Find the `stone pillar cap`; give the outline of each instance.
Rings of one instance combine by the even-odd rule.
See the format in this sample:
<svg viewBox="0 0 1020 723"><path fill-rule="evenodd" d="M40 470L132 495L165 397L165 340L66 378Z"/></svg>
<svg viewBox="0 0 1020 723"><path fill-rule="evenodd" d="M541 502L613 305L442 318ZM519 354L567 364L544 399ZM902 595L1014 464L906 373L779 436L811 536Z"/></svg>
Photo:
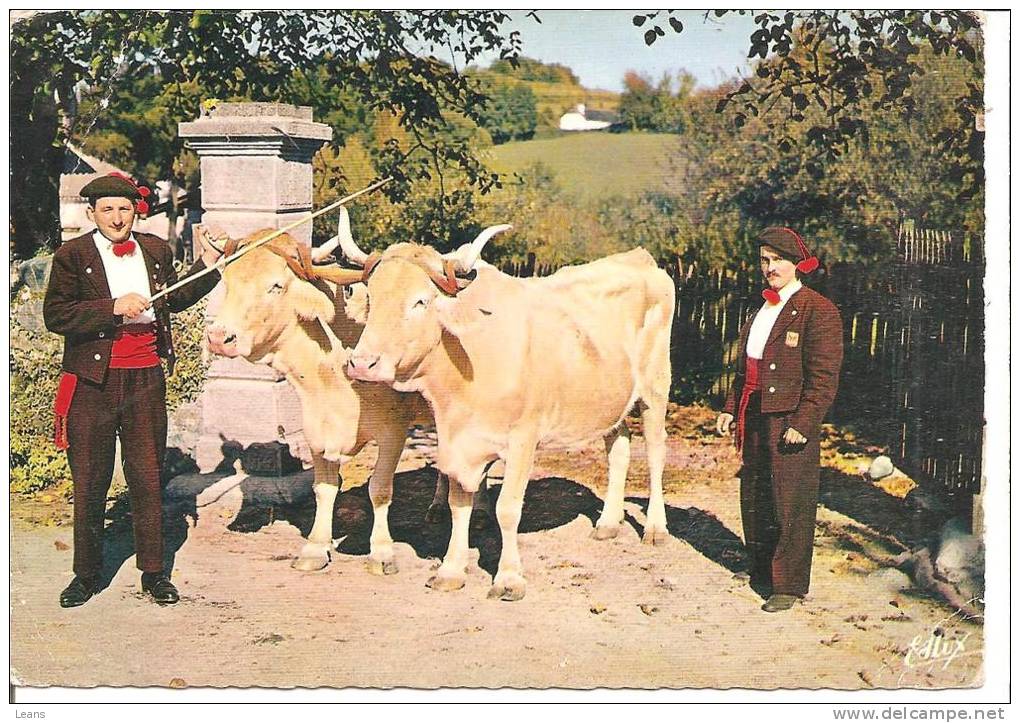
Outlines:
<svg viewBox="0 0 1020 723"><path fill-rule="evenodd" d="M181 138L221 137L228 136L246 137L261 136L276 137L282 134L297 139L327 141L332 139L332 129L328 125L312 121L312 108L278 103L245 102L241 103L221 103L196 121L179 123L178 131Z"/></svg>

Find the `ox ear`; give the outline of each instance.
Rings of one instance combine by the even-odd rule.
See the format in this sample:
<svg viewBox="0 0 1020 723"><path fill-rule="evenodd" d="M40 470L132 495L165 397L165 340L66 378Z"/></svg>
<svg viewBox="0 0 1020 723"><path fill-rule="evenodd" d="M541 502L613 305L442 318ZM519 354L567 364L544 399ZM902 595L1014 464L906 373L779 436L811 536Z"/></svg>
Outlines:
<svg viewBox="0 0 1020 723"><path fill-rule="evenodd" d="M492 315L492 311L479 306L476 302L469 301L461 297L454 297L438 296L434 302L439 322L446 331L456 337L460 338L480 328L483 323Z"/></svg>
<svg viewBox="0 0 1020 723"><path fill-rule="evenodd" d="M335 308L334 304L327 294L310 283L295 280L290 286L288 295L291 299L296 312L301 319L308 321L317 319L327 324L333 321L335 314Z"/></svg>

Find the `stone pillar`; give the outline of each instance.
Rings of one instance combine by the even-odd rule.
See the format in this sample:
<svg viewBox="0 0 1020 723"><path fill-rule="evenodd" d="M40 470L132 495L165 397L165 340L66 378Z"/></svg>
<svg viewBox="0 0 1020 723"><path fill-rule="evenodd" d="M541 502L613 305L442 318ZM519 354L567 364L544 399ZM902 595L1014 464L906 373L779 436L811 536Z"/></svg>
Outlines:
<svg viewBox="0 0 1020 723"><path fill-rule="evenodd" d="M263 228L281 228L312 211L312 155L333 136L330 127L313 121L311 108L272 103L223 103L193 122L179 124L179 134L200 159L203 214L202 223L219 229L237 239ZM280 441L288 445L293 455L309 462L310 456L302 431L300 404L295 391L275 370L265 365L254 365L244 360L216 358L211 364L202 397L202 432L196 447L196 462L203 473L213 470L226 456L226 449L243 449L256 442ZM289 232L300 241L311 243L312 226L310 222ZM223 295L219 286L210 295L208 318L213 320Z"/></svg>

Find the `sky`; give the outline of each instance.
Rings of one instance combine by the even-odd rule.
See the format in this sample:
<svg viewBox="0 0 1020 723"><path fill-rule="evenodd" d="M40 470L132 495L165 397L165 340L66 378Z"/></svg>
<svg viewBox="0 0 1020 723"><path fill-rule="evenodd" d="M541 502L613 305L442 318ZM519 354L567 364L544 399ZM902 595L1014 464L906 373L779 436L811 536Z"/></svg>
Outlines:
<svg viewBox="0 0 1020 723"><path fill-rule="evenodd" d="M640 10L540 10L538 14L541 24L527 16L526 11L509 11L512 19L504 28L506 32L517 30L521 32L523 55L549 63L558 63L570 67L586 88L621 92L623 75L629 70L645 73L657 81L665 72L674 75L683 68L696 76L699 87L710 87L748 70L747 57L750 35L755 28L751 16L728 15L718 19L713 16L706 19L704 11L685 11L673 14L684 24L684 31L677 35L668 26L664 10L656 20L667 33L649 47L642 38L652 21L639 28L634 26L632 18ZM491 54L477 64L487 66L496 56Z"/></svg>

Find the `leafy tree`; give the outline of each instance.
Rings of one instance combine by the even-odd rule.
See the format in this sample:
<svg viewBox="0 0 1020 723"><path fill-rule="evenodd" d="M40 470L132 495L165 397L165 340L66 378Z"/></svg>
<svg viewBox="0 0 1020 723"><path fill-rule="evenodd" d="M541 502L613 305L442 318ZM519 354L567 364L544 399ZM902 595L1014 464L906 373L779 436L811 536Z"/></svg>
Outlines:
<svg viewBox="0 0 1020 723"><path fill-rule="evenodd" d="M654 128L656 113L656 92L649 77L634 71L628 71L624 77L624 91L620 97L618 109L622 121L630 126L631 130L649 130Z"/></svg>
<svg viewBox="0 0 1020 723"><path fill-rule="evenodd" d="M516 62L509 60L496 60L488 67L491 72L515 78L519 80L552 83L562 83L572 85L579 85L580 81L570 68L557 63L547 64L531 58L522 56L516 59Z"/></svg>
<svg viewBox="0 0 1020 723"><path fill-rule="evenodd" d="M845 151L855 137L867 141L869 111L893 110L906 120L919 108L916 82L925 73L918 59L923 48L935 54L960 58L979 67L981 38L977 16L971 11L899 10L801 10L782 13L764 12L753 15L757 29L750 35L748 57L771 61L758 64L754 77L746 79L718 100L718 111L734 105L733 121L739 124L760 116L774 130L791 121L804 121L810 108L819 111L805 139L819 152L834 157ZM984 132L977 130L976 115L982 110L983 94L979 83L970 83L955 97L956 121L943 129L936 138L949 162L964 166L981 153ZM633 24L643 28L646 45L654 44L666 34L659 22L664 16L674 33L683 33L683 24L670 10L634 15ZM714 11L719 18L729 12L747 14L753 11Z"/></svg>
<svg viewBox="0 0 1020 723"><path fill-rule="evenodd" d="M11 33L11 170L13 250L15 257L30 256L39 245L55 246L59 242L58 189L66 139L89 135L97 118L106 111L110 98L129 80L151 75L167 90L164 121L169 125L198 116L198 106L188 87L195 83L213 97L286 102L307 96L307 89L343 90L372 112L384 110L394 113L413 140L402 152L393 143L375 157L379 172L397 178L386 190L395 199L407 193L411 178L430 178L441 164L461 167L473 187L486 192L497 182L461 141L442 137L447 122L444 110L457 111L477 122L485 97L457 68L437 58L452 54L467 63L490 50L509 60L516 57L521 43L516 32L504 37L499 28L509 16L502 12L441 10L410 11L323 10L305 11L193 11L43 11L13 25ZM88 116L80 112L82 94L99 96ZM303 73L310 83L299 92L292 81L295 73Z"/></svg>
<svg viewBox="0 0 1020 723"><path fill-rule="evenodd" d="M692 209L708 243L698 252L718 263L745 259L755 236L764 226L782 224L797 227L831 260L879 260L890 254L899 225L908 218L930 227L960 229L967 233L983 233L983 195L980 189L981 155L948 163L938 137L958 121L955 98L970 83L981 83L977 70L965 59L946 57L924 49L915 60L925 73L915 83L915 91L926 98L908 118L893 108L869 109L862 115L869 131L866 137L853 137L835 157L818 151L808 138L819 123L825 123L822 109L806 107L801 120L791 119L780 128L757 116L735 126L715 112L719 101L734 91L733 85L695 94L691 100L692 132L684 138L684 186L689 190L685 205ZM876 88L881 89L882 82L877 71L872 78Z"/></svg>
<svg viewBox="0 0 1020 723"><path fill-rule="evenodd" d="M644 130L679 133L684 132L689 122L686 105L695 83L694 75L682 70L677 77L677 92L673 94L673 79L665 73L657 85L653 87L651 79L646 75L628 71L624 77L624 91L620 97L618 110L624 122L630 125L632 130Z"/></svg>
<svg viewBox="0 0 1020 723"><path fill-rule="evenodd" d="M535 95L530 87L522 83L499 85L489 92L489 101L481 114L481 125L489 132L494 143L499 144L512 140L525 140L533 137L537 123L537 112Z"/></svg>

